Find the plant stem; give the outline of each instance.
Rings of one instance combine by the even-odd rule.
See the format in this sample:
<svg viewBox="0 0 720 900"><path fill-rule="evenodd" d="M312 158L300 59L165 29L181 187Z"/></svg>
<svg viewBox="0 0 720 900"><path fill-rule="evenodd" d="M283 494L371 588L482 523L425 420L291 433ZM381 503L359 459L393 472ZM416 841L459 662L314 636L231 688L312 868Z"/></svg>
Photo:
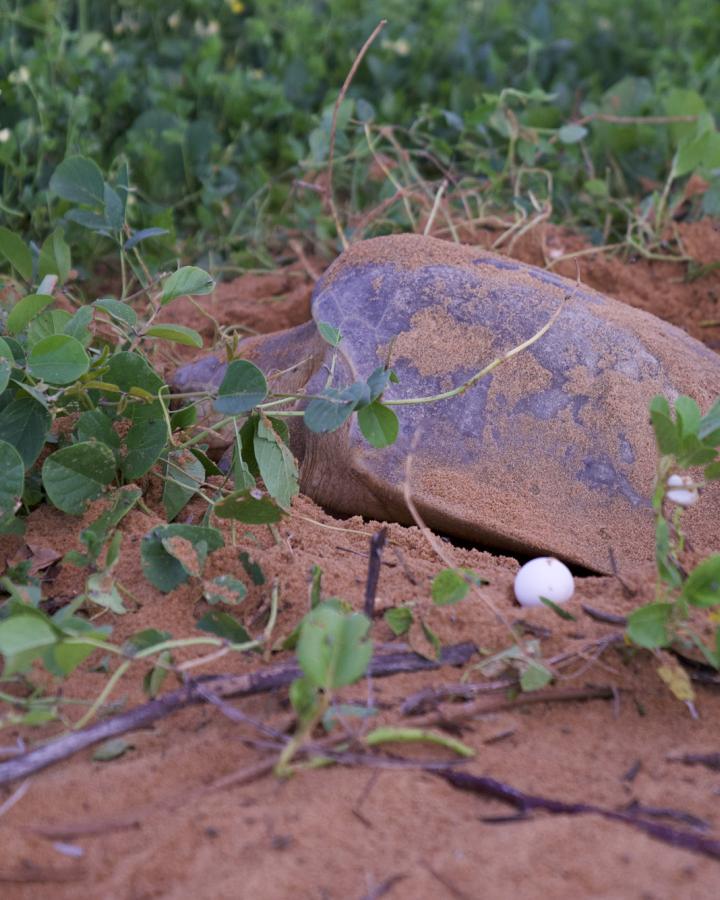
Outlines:
<svg viewBox="0 0 720 900"><path fill-rule="evenodd" d="M570 295L567 296L544 326L530 338L496 359L459 386L453 389L435 395L422 397L398 399L383 399L383 404L387 406L398 406L415 405L435 402L452 398L463 393L499 366L528 348L541 338L550 328L558 317Z"/></svg>
<svg viewBox="0 0 720 900"><path fill-rule="evenodd" d="M118 668L108 680L105 686L89 709L72 727L73 730L78 730L82 728L94 717L98 710L104 703L120 679L129 668L131 664L131 660L125 660Z"/></svg>

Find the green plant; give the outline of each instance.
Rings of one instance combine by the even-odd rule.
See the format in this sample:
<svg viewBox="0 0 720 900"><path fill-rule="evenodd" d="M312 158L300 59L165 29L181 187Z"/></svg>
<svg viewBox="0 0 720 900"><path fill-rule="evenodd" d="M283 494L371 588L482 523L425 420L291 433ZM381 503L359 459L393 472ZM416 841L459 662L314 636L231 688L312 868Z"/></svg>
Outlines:
<svg viewBox="0 0 720 900"><path fill-rule="evenodd" d="M139 249L156 234L154 229L134 231L127 220L128 177L126 168L110 184L92 161L76 155L63 161L50 178L51 190L67 204L65 217L116 249L121 274L120 297L101 297L84 304L70 292L56 293L55 286L69 282L72 252L57 228L37 252L8 229L0 230L0 248L15 275L2 314L0 345L0 532L21 534L26 513L46 501L69 515L81 517L98 498L106 502L79 536L84 548L67 553L64 562L87 570L84 591L52 616L42 609L39 586L21 572L2 583L9 598L0 607L0 651L6 660L5 677L24 676L39 660L56 676L66 676L95 649L124 657L88 714L92 716L134 659L155 659L145 684L154 693L172 666L171 649L196 643L232 648L268 647L277 614L277 589L273 586L270 619L263 637L254 640L235 617L219 609L206 613L196 625L216 638L174 640L168 635L144 641L140 653L117 650L80 614L96 607L122 616L130 591L115 578L122 545L121 521L141 499L148 478L160 478L166 523L150 529L139 547L143 574L159 590L167 593L185 583L212 605L238 606L246 595L246 584L232 576L204 577L207 557L225 545L217 519L272 527L286 515L298 490L298 467L288 445L287 418L298 417L316 433L337 430L354 414L367 441L379 449L393 443L399 430L395 407L452 398L469 389L495 367L542 337L554 319L533 336L453 389L431 397L384 399L384 392L395 373L382 366L349 386L329 384L318 394L271 392L265 374L248 360L230 358L225 377L215 393L173 394L150 358L159 343L203 346L197 331L161 320L166 307L179 297L210 293L215 281L201 268L186 265L169 274L151 270ZM225 476L206 454L208 437L226 427L232 428L234 459ZM460 571L441 575L433 590L436 605L457 602L467 590L467 575ZM345 677L334 669L344 658L344 649L324 682L315 671L313 713L325 714L324 700ZM207 504L201 525L172 522L194 497ZM310 636L314 626L340 628L326 603L304 630ZM217 421L196 424L198 405L212 405ZM335 329L321 323L320 333L336 349L343 338ZM437 651L438 641L422 621L425 637ZM254 582L259 577L247 558L246 570Z"/></svg>
<svg viewBox="0 0 720 900"><path fill-rule="evenodd" d="M677 397L672 411L665 397L657 396L651 402L650 413L660 454L653 500L656 522L656 549L657 577L656 598L654 602L636 609L628 618L627 635L634 644L653 650L679 644L699 650L710 665L720 669L720 630L713 607L720 606L720 554L713 554L689 570L687 566L688 555L682 525L683 509L697 502L705 482L720 479L720 398L703 416L695 400L685 396ZM710 644L697 633L697 616L706 620L700 624L715 630Z"/></svg>
<svg viewBox="0 0 720 900"><path fill-rule="evenodd" d="M129 207L130 222L165 230L147 245L147 255L159 265L183 254L195 260L212 258L225 272L246 265L274 266L281 245L277 235L289 230L333 252L337 236L321 192L304 188L326 164L333 101L358 48L382 16L389 24L351 84L337 133L338 187L349 219L370 215L376 232L410 227L430 210L437 186L447 177L454 206L449 219L502 220L522 228L541 215L578 223L596 244L629 240L650 253L680 194L686 165L709 178L707 195L694 201L691 215L717 212L720 190L713 154L675 159L682 131L694 123L652 121L659 116L699 114L707 127L719 111L718 25L701 0L679 0L671 5L645 0L621 8L610 0L579 4L564 0L495 0L491 3L461 3L456 0L326 0L320 16L311 2L246 4L215 0L127 0L96 4L71 0L0 0L0 215L26 242L44 239L57 210L48 191L50 175L67 154L97 158L103 170L117 172L129 161L138 183ZM95 264L105 245L70 221L67 229L81 265ZM409 195L376 214L397 190L394 178ZM388 160L384 177L370 177L380 157Z"/></svg>
<svg viewBox="0 0 720 900"><path fill-rule="evenodd" d="M279 775L288 775L292 771L291 764L293 758L318 724L330 711L334 695L338 688L354 683L365 674L372 655L372 642L368 637L370 622L364 615L343 610L342 604L336 601L329 601L319 604L305 616L300 626L297 644L297 656L304 675L295 680L290 687L290 699L298 718L298 727L296 733L283 750L275 768Z"/></svg>

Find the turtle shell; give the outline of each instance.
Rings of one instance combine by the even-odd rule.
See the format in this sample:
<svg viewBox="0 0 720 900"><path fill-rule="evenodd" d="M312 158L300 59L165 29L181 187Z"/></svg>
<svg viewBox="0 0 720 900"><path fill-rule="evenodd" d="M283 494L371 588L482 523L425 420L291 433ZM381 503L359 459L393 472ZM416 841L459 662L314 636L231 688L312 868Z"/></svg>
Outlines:
<svg viewBox="0 0 720 900"><path fill-rule="evenodd" d="M478 544L526 555L551 554L598 572L625 571L654 557L654 532L651 499L658 455L647 409L653 396L663 394L672 403L679 394L691 395L705 411L720 393L720 357L681 330L661 320L552 273L478 249L415 235L376 238L355 244L335 261L318 283L313 296L312 321L292 329L243 341L240 352L263 368L275 390L322 392L332 370L334 386L343 387L389 362L400 379L385 391L385 400L434 396L458 386L493 360L532 337L563 303L559 317L542 338L453 399L397 407L401 427L395 444L376 450L366 443L354 419L337 432L315 435L293 419L292 446L301 463L301 490L333 512L410 522L402 488L406 480L424 520L434 529ZM683 518L683 527L698 552L715 551L720 543L720 483L714 482ZM177 371L174 386L184 391L218 386L226 367L207 358ZM340 329L342 341L336 353L319 335L318 322Z"/></svg>
<svg viewBox="0 0 720 900"><path fill-rule="evenodd" d="M434 529L478 543L525 554L551 554L596 571L624 570L654 557L654 534L651 498L658 454L647 410L653 395L689 394L705 410L720 392L720 357L673 325L547 271L480 250L411 234L372 239L352 246L336 260L315 288L312 318L341 330L342 338L334 383L340 385L366 376L389 360L400 380L386 389L385 399L432 396L456 387L497 357L533 336L564 302L559 318L542 338L459 396L426 404L397 407L401 426L396 444L381 450L368 446L354 420L338 432L322 436L306 432L302 446L301 489L327 508L343 513L409 521L402 490L410 453L409 489L426 522ZM720 514L720 489L714 484L683 520L698 549L717 549ZM306 385L309 393L318 393L327 382L327 365L319 366Z"/></svg>

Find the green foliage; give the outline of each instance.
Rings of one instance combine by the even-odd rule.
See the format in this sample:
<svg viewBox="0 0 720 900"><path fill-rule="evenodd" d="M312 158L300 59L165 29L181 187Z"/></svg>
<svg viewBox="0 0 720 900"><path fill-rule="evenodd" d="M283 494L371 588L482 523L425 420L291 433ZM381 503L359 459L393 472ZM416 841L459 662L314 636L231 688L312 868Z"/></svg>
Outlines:
<svg viewBox="0 0 720 900"><path fill-rule="evenodd" d="M316 604L305 616L299 626L296 645L298 659L303 675L295 680L290 687L290 700L298 717L299 725L295 735L282 752L276 768L278 775L290 775L292 758L318 723L325 720L332 705L333 694L338 688L354 683L364 675L372 658L373 646L368 637L370 622L363 614L343 610L341 602L332 600ZM294 643L296 633L290 636ZM331 715L327 723L331 727Z"/></svg>
<svg viewBox="0 0 720 900"><path fill-rule="evenodd" d="M250 636L243 626L230 614L218 610L214 610L204 615L195 625L198 629L220 637L232 644L245 644L251 641Z"/></svg>
<svg viewBox="0 0 720 900"><path fill-rule="evenodd" d="M402 636L408 632L414 620L412 611L406 607L402 606L389 609L384 613L384 619L392 631L395 636Z"/></svg>
<svg viewBox="0 0 720 900"><path fill-rule="evenodd" d="M141 546L141 556L143 572L148 580L161 591L169 592L192 577L201 577L207 556L224 545L223 538L217 529L200 526L171 524L173 525L157 526L144 536Z"/></svg>
<svg viewBox="0 0 720 900"><path fill-rule="evenodd" d="M650 403L650 414L660 454L653 503L656 515L656 561L658 577L656 601L633 611L628 618L627 635L636 645L649 649L664 648L678 641L698 647L711 664L720 669L720 626L716 629L713 645L709 646L694 632L690 622L690 607L701 609L720 605L720 554L713 554L688 572L683 563L685 542L681 527L682 509L702 500L701 494L704 482L718 478L720 471L718 449L720 445L720 399L703 415L697 403L691 398L681 395L676 399L673 411L665 397L657 396ZM678 474L693 469L693 474Z"/></svg>
<svg viewBox="0 0 720 900"><path fill-rule="evenodd" d="M358 381L344 389L339 389L329 386L319 395L311 399L304 412L304 422L306 427L315 433L325 433L337 430L356 412L361 432L371 445L377 448L385 448L396 441L399 427L398 418L394 411L382 403L382 394L393 374L390 370L380 367L371 374L366 382Z"/></svg>
<svg viewBox="0 0 720 900"><path fill-rule="evenodd" d="M92 441L77 443L59 450L47 457L42 468L42 481L49 500L62 511L75 515L81 515L90 501L98 497L111 483L115 476L115 461L111 450L107 446Z"/></svg>
<svg viewBox="0 0 720 900"><path fill-rule="evenodd" d="M266 398L268 390L267 383L264 375L258 367L246 360L234 360L228 366L222 382L218 390L214 406L216 411L224 415L239 415L249 412Z"/></svg>
<svg viewBox="0 0 720 900"><path fill-rule="evenodd" d="M4 441L0 441L0 533L10 524L21 501L25 475L23 461L20 455L12 445Z"/></svg>
<svg viewBox="0 0 720 900"><path fill-rule="evenodd" d="M233 492L214 506L214 513L220 518L230 518L246 524L274 524L282 520L284 511L271 497L264 496L256 489Z"/></svg>
<svg viewBox="0 0 720 900"><path fill-rule="evenodd" d="M141 490L133 486L127 486L117 490L107 508L86 528L80 534L80 539L86 548L85 554L72 551L65 556L64 561L79 566L95 566L104 546L114 533L118 525L136 504L141 497Z"/></svg>
<svg viewBox="0 0 720 900"><path fill-rule="evenodd" d="M463 568L457 569L448 568L441 571L433 580L431 590L433 603L438 606L452 605L461 601L467 596L471 584L478 586L486 582L472 570Z"/></svg>
<svg viewBox="0 0 720 900"><path fill-rule="evenodd" d="M202 462L187 450L179 450L168 453L166 465L166 478L163 491L163 504L168 522L172 522L189 501L201 488L205 480L205 472Z"/></svg>
<svg viewBox="0 0 720 900"><path fill-rule="evenodd" d="M220 603L231 605L237 605L243 600L247 593L247 588L243 582L230 575L221 575L209 582L205 582L204 587L204 594L205 598L209 604L214 605Z"/></svg>
<svg viewBox="0 0 720 900"><path fill-rule="evenodd" d="M328 1L321 16L310 2L246 4L239 13L225 0L153 0L147 3L69 4L56 0L18 5L3 0L0 62L3 108L0 132L0 202L11 233L23 235L25 249L0 232L0 257L28 284L37 261L27 253L28 240L44 241L54 205L64 216L67 235L82 234L81 260L105 242L124 242L129 252L142 244L154 259L170 260L176 234L187 240L188 256L197 258L208 248L230 265L268 257L263 241L267 226L293 224L317 242L333 240L333 226L316 193L293 189L293 179L326 163L333 101L359 47L382 16L390 21L355 76L340 113L336 149L349 163L336 175L341 198L359 209L371 209L395 190L389 180L369 177L373 161L365 131L394 157L396 152L378 129L390 127L408 155L395 174L437 179L452 169L454 184L480 183L507 207L532 212L534 200L549 200L559 221L572 216L597 241L626 236L641 240L650 220L639 221L634 210L639 199L661 220L677 200L674 182L698 170L712 179L705 201L709 212L720 193L717 177L718 135L711 118L718 115L720 26L701 0L680 0L671 6L646 0L621 7L607 0L580 3L528 0L467 4L456 0ZM398 203L378 224L385 230L409 225L404 205ZM646 125L638 116L697 114L698 121ZM65 267L55 248L44 255L61 276ZM596 115L628 117L626 122L604 121ZM128 190L130 166L140 189ZM648 193L649 184L669 185ZM121 235L124 220L133 233ZM538 170L552 176L550 187Z"/></svg>
<svg viewBox="0 0 720 900"><path fill-rule="evenodd" d="M297 655L305 677L313 687L328 692L357 681L365 673L372 654L372 642L366 638L371 622L360 613L343 614L331 606L321 604L309 613L303 621L297 648Z"/></svg>

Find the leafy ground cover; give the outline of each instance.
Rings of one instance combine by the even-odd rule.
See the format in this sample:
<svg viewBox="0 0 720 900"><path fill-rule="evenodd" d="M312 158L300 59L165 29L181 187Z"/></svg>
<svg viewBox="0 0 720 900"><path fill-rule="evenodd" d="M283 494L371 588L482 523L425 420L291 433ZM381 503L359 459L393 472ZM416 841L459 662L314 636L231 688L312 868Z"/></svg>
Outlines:
<svg viewBox="0 0 720 900"><path fill-rule="evenodd" d="M293 234L335 253L334 231L318 176L327 163L333 102L355 54L382 15L389 21L366 64L358 69L341 111L337 134L338 186L354 234L413 228L445 179L449 202L471 221L507 214L525 227L539 217L577 223L596 244L630 241L646 251L662 252L688 176L699 171L710 185L682 214L716 213L720 205L720 142L713 117L719 113L718 24L700 0L669 4L642 1L621 10L613 3L492 2L488 3L310 3L168 2L91 4L2 0L0 46L2 214L12 228L40 245L65 209L48 190L51 173L68 154L91 156L112 179L129 163L133 186L129 214L133 228L165 228L147 248L151 261L166 263L180 255L230 273L243 265L268 266ZM81 243L78 261L89 266L108 246L75 232L70 243Z"/></svg>
<svg viewBox="0 0 720 900"><path fill-rule="evenodd" d="M627 579L583 578L572 605L521 612L510 604L516 560L428 541L418 529L331 518L300 495L286 428L297 395L272 393L263 372L235 355L239 336L304 321L310 286L343 241L392 230L422 230L499 249L575 277L575 259L587 283L673 320L717 349L720 248L712 221L718 202L716 25L698 4L638 4L621 13L603 4L466 4L381 5L391 19L339 106L332 178L328 174L334 102L346 71L377 19L375 4L62 4L0 4L2 214L0 253L4 274L0 347L0 651L3 657L0 779L13 784L0 799L0 828L9 849L0 876L20 898L51 885L58 897L85 884L110 896L237 895L238 885L261 896L474 896L480 876L498 886L497 896L625 894L652 891L708 895L720 856L716 810L719 556L698 560L682 538L682 508L718 473L718 405L701 411L687 398L654 402L651 413L658 441L657 563ZM368 441L380 449L394 439L398 417L382 393L393 372L382 369L313 398L303 415L308 428L330 431L355 414ZM213 344L233 360L216 396L172 395L166 379L176 362ZM229 473L213 461L213 432L194 423L206 405L235 432ZM33 766L50 747L67 761L41 776ZM510 802L523 820L509 825L499 802ZM222 284L236 269L271 269ZM532 835L518 862L519 829ZM437 667L448 655L466 671ZM338 871L327 873L330 842Z"/></svg>

